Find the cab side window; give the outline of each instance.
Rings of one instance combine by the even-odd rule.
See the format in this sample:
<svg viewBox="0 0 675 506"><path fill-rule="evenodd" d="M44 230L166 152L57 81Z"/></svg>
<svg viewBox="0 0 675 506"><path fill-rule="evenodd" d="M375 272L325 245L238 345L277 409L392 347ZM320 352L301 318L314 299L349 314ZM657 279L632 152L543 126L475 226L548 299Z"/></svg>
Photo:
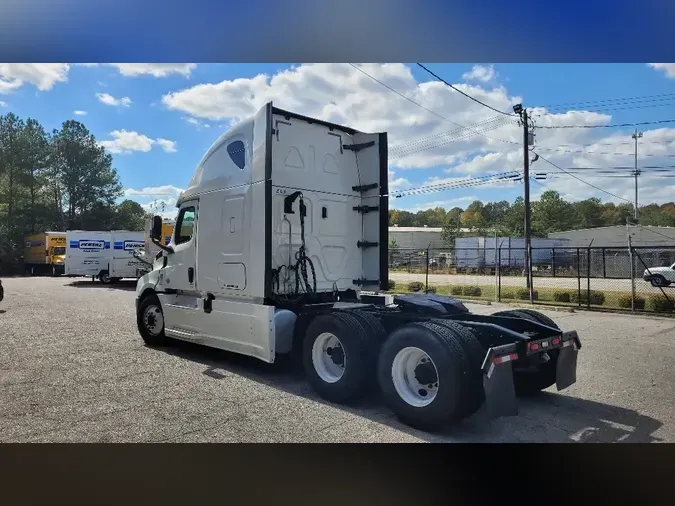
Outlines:
<svg viewBox="0 0 675 506"><path fill-rule="evenodd" d="M227 147L227 151L232 161L236 164L239 169L244 170L245 166L246 153L245 152L245 146L243 142L239 140L230 143Z"/></svg>
<svg viewBox="0 0 675 506"><path fill-rule="evenodd" d="M195 208L196 207L188 207L182 208L177 219L175 230L175 243L178 245L190 241L194 232Z"/></svg>

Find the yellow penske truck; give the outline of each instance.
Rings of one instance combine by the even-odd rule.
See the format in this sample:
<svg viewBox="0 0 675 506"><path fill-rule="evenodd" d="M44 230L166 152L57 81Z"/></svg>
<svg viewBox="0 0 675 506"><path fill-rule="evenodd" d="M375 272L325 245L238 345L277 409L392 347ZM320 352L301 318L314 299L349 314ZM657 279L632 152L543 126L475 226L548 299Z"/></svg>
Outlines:
<svg viewBox="0 0 675 506"><path fill-rule="evenodd" d="M66 250L66 232L59 232L49 231L31 235L26 238L25 243L24 263L27 274L33 275L48 274L53 276L57 276L64 273L64 269Z"/></svg>

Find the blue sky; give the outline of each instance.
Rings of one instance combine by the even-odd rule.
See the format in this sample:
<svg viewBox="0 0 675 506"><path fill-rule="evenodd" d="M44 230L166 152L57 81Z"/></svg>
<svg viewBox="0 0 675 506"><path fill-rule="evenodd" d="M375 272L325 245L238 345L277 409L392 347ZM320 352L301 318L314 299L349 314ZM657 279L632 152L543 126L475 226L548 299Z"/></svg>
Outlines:
<svg viewBox="0 0 675 506"><path fill-rule="evenodd" d="M230 123L248 115L271 98L282 107L364 129L389 131L392 154L401 154L400 145L424 147L400 157L392 156L390 178L394 188L402 190L469 176L478 177L489 174L522 169L522 152L517 149L523 132L513 123L492 129L464 130L462 142L457 141L457 128L450 121L466 125L499 116L435 80L414 64L363 65L358 68L441 116L444 120L405 100L347 64L308 65L292 64L176 64L60 65L0 64L0 115L9 112L39 120L49 132L67 119L79 119L110 150L128 196L146 205L154 199L164 199L171 206L180 188L184 188L201 156ZM537 126L647 122L675 118L675 65L658 67L641 64L427 64L429 68L449 82L501 110L511 111L511 105L520 101L537 116ZM537 145L545 149L539 152L563 167L608 167L631 164L630 128L596 128L592 129L536 129ZM415 210L434 205L465 207L472 200L512 200L522 193L522 184L479 186L405 197L391 201L395 207ZM595 196L608 200L632 199L632 181L584 174L583 178L621 198L613 197L563 174L543 182L573 200ZM666 155L675 153L675 123L641 127L645 143L639 149L658 165L675 164ZM673 201L671 180L645 174L640 203ZM597 155L593 144L617 144L620 155ZM536 109L553 104L571 104L558 108ZM535 197L543 190L538 184L532 186ZM482 134L501 139L493 143ZM532 170L543 168L539 160Z"/></svg>

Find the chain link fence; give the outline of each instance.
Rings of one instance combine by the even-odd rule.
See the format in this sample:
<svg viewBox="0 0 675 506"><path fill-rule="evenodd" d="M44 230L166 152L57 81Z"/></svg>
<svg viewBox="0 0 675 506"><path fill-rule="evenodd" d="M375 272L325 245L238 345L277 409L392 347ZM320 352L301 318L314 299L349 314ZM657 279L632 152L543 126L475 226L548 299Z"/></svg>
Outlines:
<svg viewBox="0 0 675 506"><path fill-rule="evenodd" d="M578 248L532 248L532 294L534 303L600 310L604 309L669 313L675 312L675 247L662 247L602 248L598 247ZM391 292L431 292L463 298L498 302L521 301L529 302L530 298L526 266L526 250L522 248L484 248L411 250L398 248L389 251L390 287Z"/></svg>

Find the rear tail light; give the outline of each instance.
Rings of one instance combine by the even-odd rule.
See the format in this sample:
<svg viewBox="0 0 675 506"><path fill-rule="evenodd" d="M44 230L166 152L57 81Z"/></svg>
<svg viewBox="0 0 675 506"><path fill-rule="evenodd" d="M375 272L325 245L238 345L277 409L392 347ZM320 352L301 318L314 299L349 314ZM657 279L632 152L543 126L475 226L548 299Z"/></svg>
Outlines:
<svg viewBox="0 0 675 506"><path fill-rule="evenodd" d="M552 341L551 340L553 346L556 346L560 344L561 340L560 338L553 338Z"/></svg>
<svg viewBox="0 0 675 506"><path fill-rule="evenodd" d="M528 347L530 351L537 351L539 348L540 347L538 343L529 343Z"/></svg>

